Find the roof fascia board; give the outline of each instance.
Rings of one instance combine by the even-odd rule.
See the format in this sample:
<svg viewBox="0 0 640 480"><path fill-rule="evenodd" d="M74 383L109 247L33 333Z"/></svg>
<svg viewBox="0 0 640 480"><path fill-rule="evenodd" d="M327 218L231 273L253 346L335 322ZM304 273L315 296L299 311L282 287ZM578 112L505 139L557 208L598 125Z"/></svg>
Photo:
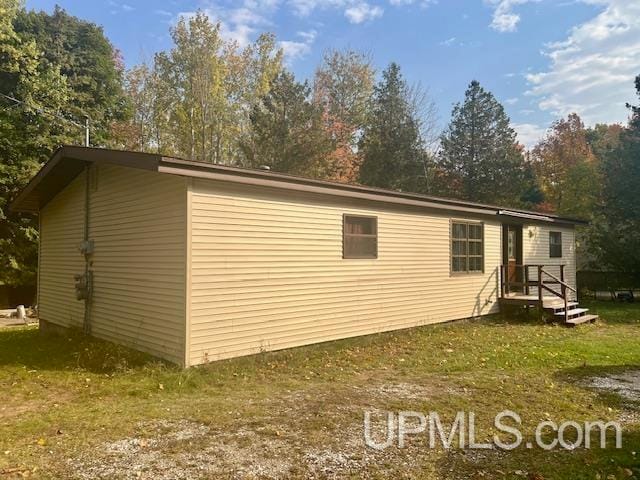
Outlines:
<svg viewBox="0 0 640 480"><path fill-rule="evenodd" d="M63 157L63 151L64 147L59 147L50 159L43 166L11 203L9 207L10 211L16 211L37 212L39 208L31 206L33 202L26 201L27 199L36 187L60 161ZM26 208L21 208L20 204L25 203Z"/></svg>
<svg viewBox="0 0 640 480"><path fill-rule="evenodd" d="M183 168L201 171L212 171L223 172L231 175L256 177L281 180L285 185L300 184L305 185L324 186L339 191L356 191L371 194L413 199L423 202L432 202L440 206L447 205L482 210L491 214L496 214L501 207L452 199L430 196L422 194L389 190L375 187L334 182L297 176L288 174L235 167L224 165L190 161L168 157L162 157L161 165L176 165Z"/></svg>
<svg viewBox="0 0 640 480"><path fill-rule="evenodd" d="M495 216L497 211L493 210L452 205L445 205L425 200L397 197L389 195L347 190L343 190L322 185L302 184L261 177L243 176L231 172L209 171L195 170L191 168L177 167L161 164L157 170L162 173L170 174L236 183L247 185L267 187L290 190L301 192L359 199L384 203L452 211L485 216Z"/></svg>
<svg viewBox="0 0 640 480"><path fill-rule="evenodd" d="M525 212L508 210L500 210L497 214L501 217L510 217L525 220L531 220L544 223L552 223L574 225L587 225L588 222L580 220L568 218L563 218L554 216L550 216L542 214L537 214Z"/></svg>

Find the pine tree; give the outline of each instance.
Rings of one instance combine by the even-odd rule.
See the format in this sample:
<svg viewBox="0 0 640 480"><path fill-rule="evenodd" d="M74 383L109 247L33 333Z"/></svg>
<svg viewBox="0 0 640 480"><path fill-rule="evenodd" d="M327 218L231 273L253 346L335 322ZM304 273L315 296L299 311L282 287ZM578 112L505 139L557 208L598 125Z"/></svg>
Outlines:
<svg viewBox="0 0 640 480"><path fill-rule="evenodd" d="M465 93L465 101L454 106L451 121L441 138L441 149L436 167L437 175L436 193L462 198L477 202L519 205L524 203L520 193L529 189L526 183L527 173L521 146L516 142L516 134L502 106L491 93L483 89L477 81L472 81Z"/></svg>
<svg viewBox="0 0 640 480"><path fill-rule="evenodd" d="M318 178L324 178L327 174L326 158L331 148L331 141L322 126L321 110L310 99L310 89L307 83L298 83L290 72L283 71L271 84L269 92L260 99L259 103L255 105L250 116L251 126L248 138L242 142L242 150L246 159L243 163L254 168L265 165L276 171Z"/></svg>
<svg viewBox="0 0 640 480"><path fill-rule="evenodd" d="M363 159L359 174L359 181L364 184L384 188L411 191L423 191L425 186L425 171L424 167L425 153L420 133L419 121L415 118L410 91L396 63L392 63L382 74L382 80L374 87L370 116L359 143L359 150Z"/></svg>

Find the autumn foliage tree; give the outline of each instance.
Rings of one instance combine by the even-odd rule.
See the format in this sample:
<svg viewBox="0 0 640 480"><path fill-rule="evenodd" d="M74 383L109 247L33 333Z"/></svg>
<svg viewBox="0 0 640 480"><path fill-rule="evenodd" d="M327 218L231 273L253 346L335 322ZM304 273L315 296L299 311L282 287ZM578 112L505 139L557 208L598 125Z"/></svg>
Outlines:
<svg viewBox="0 0 640 480"><path fill-rule="evenodd" d="M314 100L322 110L324 127L332 139L333 148L327 159L329 166L329 179L345 182L353 182L357 180L361 159L357 146L360 136L368 118L369 103L373 90L375 71L368 56L351 50L342 51L332 50L324 53L323 62L315 73L314 84Z"/></svg>
<svg viewBox="0 0 640 480"><path fill-rule="evenodd" d="M574 113L553 123L549 133L532 149L531 156L547 202L551 204L555 212L570 216L589 218L599 194L598 161L589 142L588 134L581 119Z"/></svg>
<svg viewBox="0 0 640 480"><path fill-rule="evenodd" d="M282 54L272 34L262 34L252 43L241 49L237 42L222 38L221 24L212 22L204 12L199 11L192 17L181 17L171 31L174 46L170 51L157 53L152 66L138 65L128 72L126 86L134 108L127 142L139 145L142 150L159 152L205 162L235 164L242 164L244 159L240 145L250 129L250 114L254 105L270 90L272 81L283 71Z"/></svg>

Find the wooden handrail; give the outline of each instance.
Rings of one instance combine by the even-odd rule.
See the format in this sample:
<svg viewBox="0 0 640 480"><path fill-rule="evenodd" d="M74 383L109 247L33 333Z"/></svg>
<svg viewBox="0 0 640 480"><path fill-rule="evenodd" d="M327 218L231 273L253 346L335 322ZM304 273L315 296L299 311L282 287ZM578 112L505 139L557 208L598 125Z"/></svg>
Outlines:
<svg viewBox="0 0 640 480"><path fill-rule="evenodd" d="M549 287L543 281L540 285L541 288L551 293L560 298L564 298L561 292L558 292L554 290Z"/></svg>
<svg viewBox="0 0 640 480"><path fill-rule="evenodd" d="M546 271L542 267L541 272L545 274L553 279L565 288L567 288L575 293L577 293L576 289L575 289L559 278L552 274Z"/></svg>
<svg viewBox="0 0 640 480"><path fill-rule="evenodd" d="M544 298L543 291L545 290L557 297L563 300L565 322L568 322L568 290L577 293L577 290L565 282L565 265L549 265L533 264L515 265L516 269L521 267L523 271L522 281L510 281L509 276L509 265L504 265L500 264L500 273L501 279L500 284L501 294L503 298L509 293L511 286L524 287L523 293L528 296L530 295L530 287L537 288L538 292L537 299L538 308L541 318L543 318L544 306ZM560 268L560 278L544 269L552 266ZM530 267L537 269L537 277L534 281L530 279ZM560 292L551 288L550 285L560 285ZM544 274L549 278L545 281Z"/></svg>

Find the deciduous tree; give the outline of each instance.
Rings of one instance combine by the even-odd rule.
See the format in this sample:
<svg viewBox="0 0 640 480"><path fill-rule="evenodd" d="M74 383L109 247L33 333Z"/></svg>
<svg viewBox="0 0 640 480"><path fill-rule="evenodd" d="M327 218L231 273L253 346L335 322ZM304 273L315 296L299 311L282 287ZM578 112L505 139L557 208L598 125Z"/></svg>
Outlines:
<svg viewBox="0 0 640 480"><path fill-rule="evenodd" d="M314 84L314 99L322 108L325 127L333 140L335 146L329 157L331 168L330 179L351 183L357 179L361 158L357 150L358 141L368 117L369 102L373 90L375 71L368 56L351 50L342 51L332 50L324 54L322 63L315 73Z"/></svg>
<svg viewBox="0 0 640 480"><path fill-rule="evenodd" d="M0 282L12 285L25 285L34 284L37 259L37 223L33 216L17 214L9 209L10 202L26 184L57 144L70 141L78 131L60 119L70 95L66 80L60 73L60 69L43 58L40 53L41 49L32 38L26 38L15 32L14 23L22 8L22 3L15 0L0 0L0 95L0 187Z"/></svg>
<svg viewBox="0 0 640 480"><path fill-rule="evenodd" d="M65 113L82 123L84 114L90 116L92 144L100 146L110 145L111 123L125 120L128 115L127 99L123 91L122 84L124 67L120 54L111 44L104 34L102 28L95 24L70 15L57 5L52 13L19 10L14 23L17 34L26 40L33 41L40 47L42 61L59 67L61 75L65 76L69 89L69 98L65 107ZM73 143L82 141L84 133L82 129L78 129Z"/></svg>
<svg viewBox="0 0 640 480"><path fill-rule="evenodd" d="M589 219L599 195L599 187L600 183L598 161L592 150L589 140L587 131L579 116L574 113L563 119L554 122L548 134L531 150L531 156L547 202L551 204L557 213Z"/></svg>
<svg viewBox="0 0 640 480"><path fill-rule="evenodd" d="M127 74L129 94L133 97L140 94L142 98L131 98L134 108L132 132L137 133L145 148L200 161L233 164L242 163L240 144L249 133L250 115L253 107L269 90L272 81L282 70L282 53L271 34L260 35L254 43L242 48L234 41L227 41L221 35L219 23L213 23L204 12L199 11L192 17L181 17L171 31L174 47L169 51L156 54L152 70L142 65L134 68Z"/></svg>

